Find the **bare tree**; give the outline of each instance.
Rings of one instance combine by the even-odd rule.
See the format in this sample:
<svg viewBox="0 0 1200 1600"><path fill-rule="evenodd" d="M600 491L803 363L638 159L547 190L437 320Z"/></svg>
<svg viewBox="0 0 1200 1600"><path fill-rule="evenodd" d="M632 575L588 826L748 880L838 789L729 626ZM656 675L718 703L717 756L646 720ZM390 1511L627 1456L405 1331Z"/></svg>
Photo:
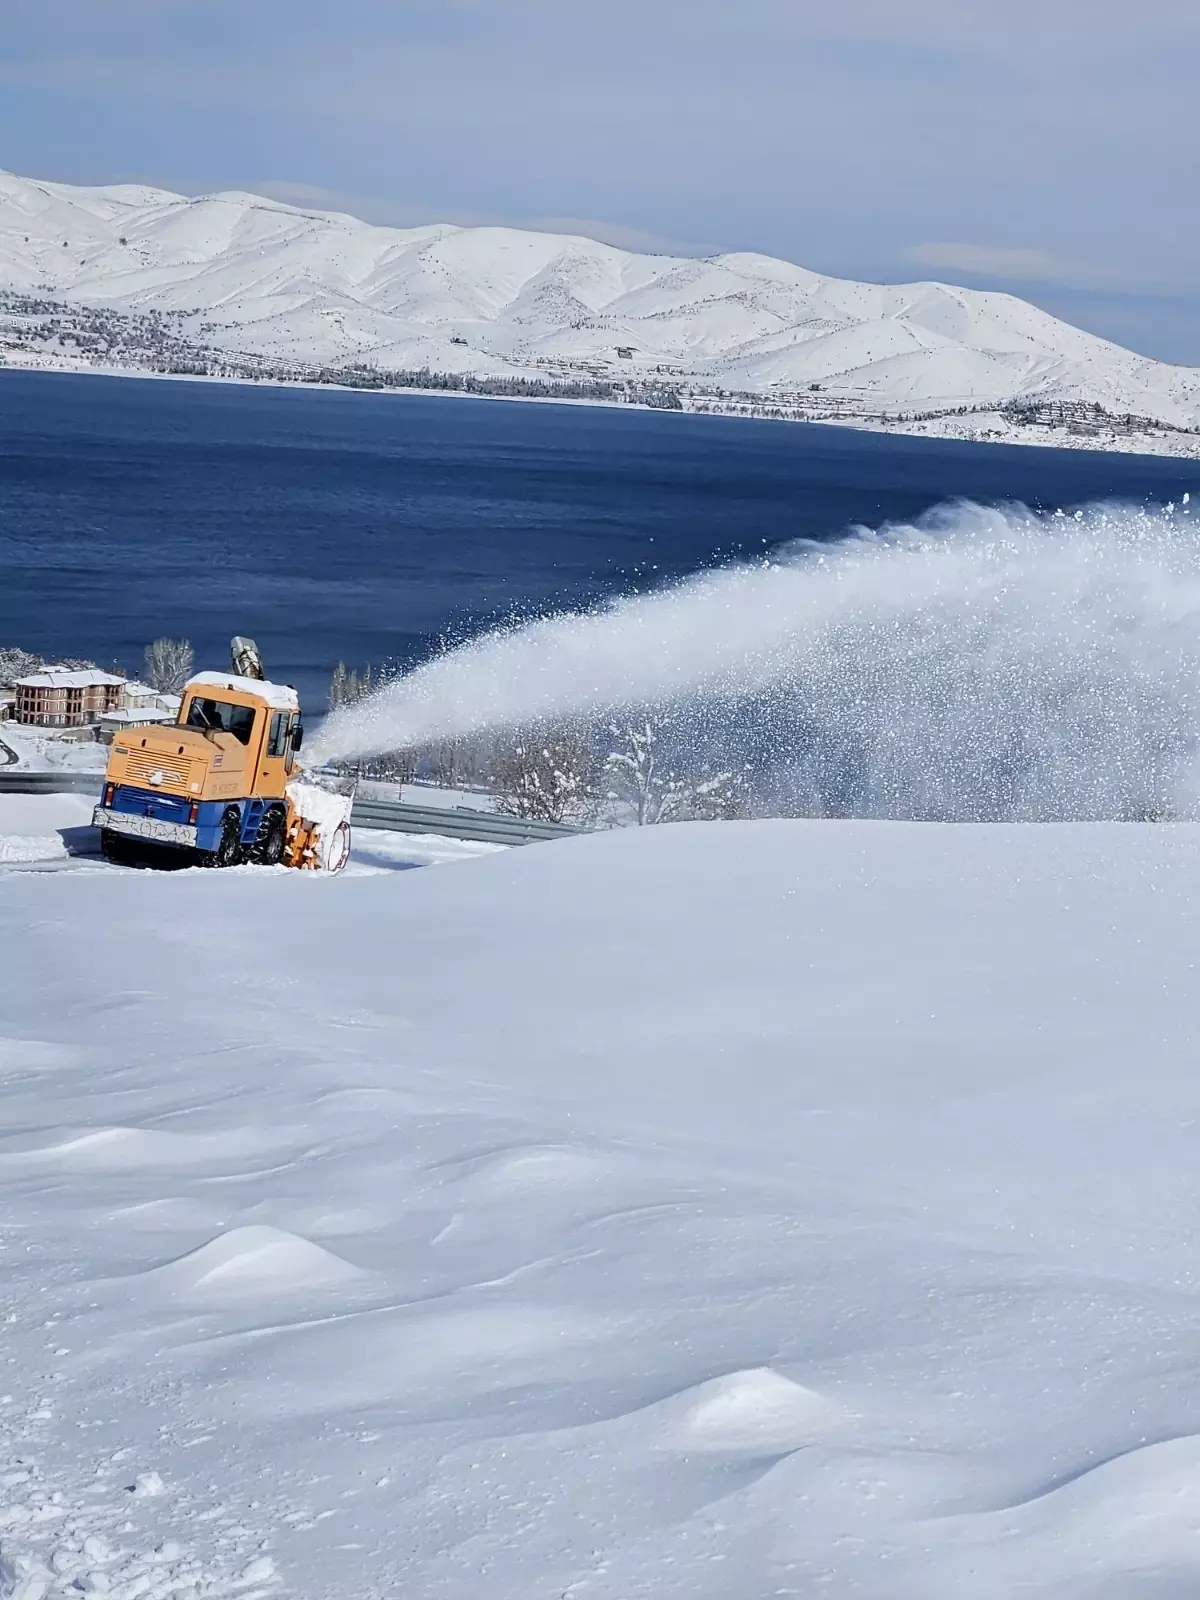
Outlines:
<svg viewBox="0 0 1200 1600"><path fill-rule="evenodd" d="M450 788L471 788L489 785L497 759L494 738L485 733L458 738L442 740L422 751L422 763L439 786Z"/></svg>
<svg viewBox="0 0 1200 1600"><path fill-rule="evenodd" d="M567 725L550 728L535 726L516 735L512 743L497 749L490 776L498 810L512 816L562 823L585 815L594 799L594 757L590 743L582 729Z"/></svg>
<svg viewBox="0 0 1200 1600"><path fill-rule="evenodd" d="M163 694L179 694L192 674L195 662L194 651L189 641L160 637L146 648L144 660L147 683L157 692Z"/></svg>

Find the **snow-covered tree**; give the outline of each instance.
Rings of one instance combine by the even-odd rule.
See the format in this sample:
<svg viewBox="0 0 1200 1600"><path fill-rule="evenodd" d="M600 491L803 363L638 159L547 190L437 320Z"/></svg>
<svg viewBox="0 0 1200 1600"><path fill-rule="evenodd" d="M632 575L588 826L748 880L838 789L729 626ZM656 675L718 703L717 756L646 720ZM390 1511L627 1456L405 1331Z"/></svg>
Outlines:
<svg viewBox="0 0 1200 1600"><path fill-rule="evenodd" d="M421 764L437 785L447 788L474 787L489 783L495 761L495 740L485 735L474 735L460 738L441 740L421 752Z"/></svg>
<svg viewBox="0 0 1200 1600"><path fill-rule="evenodd" d="M627 805L637 826L652 825L684 819L727 819L746 812L745 784L733 770L697 771L680 759L678 751L667 754L667 725L661 717L649 716L624 725L610 724L609 735L618 742L603 764L609 800Z"/></svg>
<svg viewBox="0 0 1200 1600"><path fill-rule="evenodd" d="M145 649L144 668L146 680L150 687L162 694L179 694L192 675L195 663L194 651L189 641L160 637Z"/></svg>
<svg viewBox="0 0 1200 1600"><path fill-rule="evenodd" d="M39 671L44 666L44 659L40 656L17 647L0 647L0 686L8 687L18 679Z"/></svg>
<svg viewBox="0 0 1200 1600"><path fill-rule="evenodd" d="M497 750L490 776L498 810L507 814L537 820L559 822L575 820L586 814L594 797L594 760L591 746L583 730L567 725L550 728L543 726L524 730Z"/></svg>
<svg viewBox="0 0 1200 1600"><path fill-rule="evenodd" d="M375 687L380 687L395 674L386 667L379 669L377 676L373 676L373 669L369 663L360 673L357 669L348 669L344 662L339 661L333 672L328 698L331 710L356 701L370 694Z"/></svg>
<svg viewBox="0 0 1200 1600"><path fill-rule="evenodd" d="M437 742L426 754L434 781L439 786L452 789L459 787L464 780L467 763L465 745L463 740L448 739Z"/></svg>
<svg viewBox="0 0 1200 1600"><path fill-rule="evenodd" d="M745 777L732 770L726 770L694 783L683 813L694 820L733 820L750 814L751 795Z"/></svg>
<svg viewBox="0 0 1200 1600"><path fill-rule="evenodd" d="M344 702L345 679L347 670L344 663L339 661L335 667L332 675L327 700L328 706L331 711L335 710Z"/></svg>
<svg viewBox="0 0 1200 1600"><path fill-rule="evenodd" d="M658 824L677 816L687 791L685 782L665 762L660 749L662 723L648 717L636 724L610 725L609 733L620 744L608 754L604 764L609 799L626 803L633 813L633 819L639 826Z"/></svg>

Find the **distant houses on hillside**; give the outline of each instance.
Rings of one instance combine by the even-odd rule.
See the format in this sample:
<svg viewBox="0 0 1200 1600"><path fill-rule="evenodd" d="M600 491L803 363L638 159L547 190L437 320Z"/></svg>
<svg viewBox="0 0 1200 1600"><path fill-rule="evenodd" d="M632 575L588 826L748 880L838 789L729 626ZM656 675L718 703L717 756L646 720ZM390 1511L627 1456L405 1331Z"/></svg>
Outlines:
<svg viewBox="0 0 1200 1600"><path fill-rule="evenodd" d="M16 679L12 686L15 696L15 720L22 725L61 729L90 726L98 722L101 715L118 709L125 680L116 675L95 669L81 670L56 670L51 668Z"/></svg>
<svg viewBox="0 0 1200 1600"><path fill-rule="evenodd" d="M160 693L151 687L96 668L61 668L50 666L14 679L7 690L0 690L0 719L70 737L109 738L120 729L174 721L180 702L177 696Z"/></svg>

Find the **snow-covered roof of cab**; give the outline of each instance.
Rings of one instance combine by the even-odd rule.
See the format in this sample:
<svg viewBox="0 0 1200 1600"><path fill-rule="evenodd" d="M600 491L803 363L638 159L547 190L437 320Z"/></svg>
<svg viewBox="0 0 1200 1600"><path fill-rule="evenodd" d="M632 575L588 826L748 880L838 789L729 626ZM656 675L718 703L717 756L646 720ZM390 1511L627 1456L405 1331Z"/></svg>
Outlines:
<svg viewBox="0 0 1200 1600"><path fill-rule="evenodd" d="M297 711L299 707L297 692L292 686L275 684L265 680L242 677L232 673L204 672L191 677L184 692L201 687L207 690L225 689L254 695L264 700L273 710Z"/></svg>

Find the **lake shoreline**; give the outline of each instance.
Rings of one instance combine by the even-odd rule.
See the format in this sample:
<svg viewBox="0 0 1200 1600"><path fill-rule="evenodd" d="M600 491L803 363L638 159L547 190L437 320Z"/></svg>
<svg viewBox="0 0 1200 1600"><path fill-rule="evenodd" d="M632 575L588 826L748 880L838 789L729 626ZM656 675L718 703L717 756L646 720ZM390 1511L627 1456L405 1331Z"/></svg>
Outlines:
<svg viewBox="0 0 1200 1600"><path fill-rule="evenodd" d="M1181 433L1109 435L1099 444L1093 436L1036 425L1005 425L1000 412L972 413L983 426L970 427L966 417L895 421L847 416L832 418L753 414L754 400L721 406L708 403L678 408L653 406L642 402L577 396L495 394L429 386L405 385L369 386L268 376L253 378L233 375L165 372L87 362L52 361L20 362L0 358L0 373L26 373L228 386L256 391L285 390L309 393L348 393L371 397L414 396L451 400L499 401L508 404L580 408L670 416L711 417L729 421L785 423L794 426L973 445L1010 446L1028 449L1142 457L1148 460L1200 461L1200 436ZM762 396L761 404L770 405L770 396Z"/></svg>

